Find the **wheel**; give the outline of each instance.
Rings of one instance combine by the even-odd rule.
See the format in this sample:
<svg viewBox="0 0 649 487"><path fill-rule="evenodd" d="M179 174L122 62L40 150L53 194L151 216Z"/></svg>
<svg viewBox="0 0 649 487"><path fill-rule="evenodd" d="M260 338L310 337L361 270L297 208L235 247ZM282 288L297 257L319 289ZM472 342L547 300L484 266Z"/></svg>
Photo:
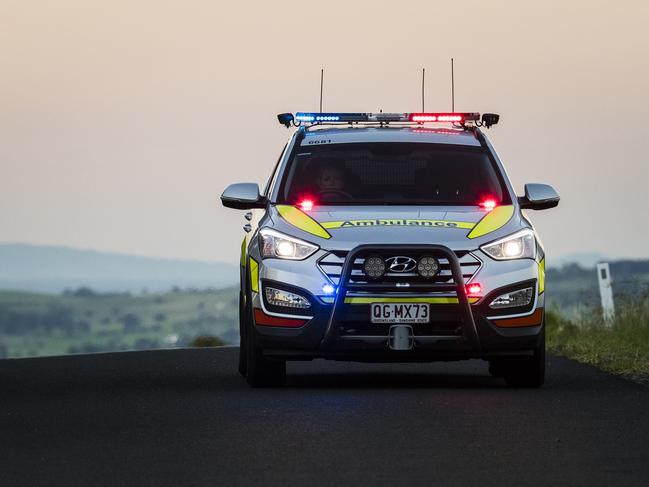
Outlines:
<svg viewBox="0 0 649 487"><path fill-rule="evenodd" d="M240 374L244 377L246 377L247 360L246 353L247 348L246 339L246 321L245 304L243 294L240 290L239 297L239 329L240 339L239 358L238 369Z"/></svg>
<svg viewBox="0 0 649 487"><path fill-rule="evenodd" d="M537 388L542 386L544 382L545 370L545 327L544 325L541 334L539 338L539 342L532 356L520 359L513 359L503 364L503 375L508 386L513 387ZM495 370L498 371L498 366Z"/></svg>
<svg viewBox="0 0 649 487"><path fill-rule="evenodd" d="M248 288L245 294L247 298L244 303L244 308L245 314L243 339L245 340L245 347L241 347L240 358L240 362L242 359L242 354L245 358L245 376L248 383L251 387L272 387L283 386L286 381L286 362L282 360L272 360L265 357L258 342L252 314L252 301L250 291Z"/></svg>
<svg viewBox="0 0 649 487"><path fill-rule="evenodd" d="M277 387L285 385L286 379L286 362L282 360L269 360L263 354L261 349L256 342L256 338L253 333L248 333L248 347L246 355L247 357L247 371L246 380L251 387Z"/></svg>

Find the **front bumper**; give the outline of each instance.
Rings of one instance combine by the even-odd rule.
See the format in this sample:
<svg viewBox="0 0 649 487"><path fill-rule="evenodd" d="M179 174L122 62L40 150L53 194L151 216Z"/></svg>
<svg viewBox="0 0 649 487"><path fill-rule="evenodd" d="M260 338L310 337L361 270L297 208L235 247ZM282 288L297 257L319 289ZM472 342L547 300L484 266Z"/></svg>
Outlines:
<svg viewBox="0 0 649 487"><path fill-rule="evenodd" d="M486 358L507 355L529 355L537 345L543 325L543 299L538 294L536 275L530 271L536 268L529 265L525 272L516 274L522 283L535 285L535 297L533 305L523 313L497 316L485 304L498 289L512 287L512 281L499 272L492 281L501 284L501 288L490 286L485 299L468 299L465 289L465 281L456 254L447 247L436 245L362 245L353 249L347 256L338 284L338 292L333 303L324 302L302 288L314 304L302 321L303 326L270 326L257 322L256 331L265 354L292 359L309 359L319 357L334 359L368 361L423 361ZM453 279L452 284L431 284L425 289L417 289L417 300L423 296L454 295L453 304L435 304L435 298L431 298L431 323L427 325L412 325L412 348L408 350L390 350L389 325L369 324L370 302L385 299L413 299L412 291L405 293L384 286L349 283L355 257L378 251L412 251L432 253L448 259ZM257 295L258 312L281 317L278 313L269 312L263 304L263 298ZM347 296L360 294L371 296L363 300ZM306 277L317 287L318 277ZM282 315L287 318L301 318L296 315ZM270 280L261 280L262 288ZM281 285L281 281L274 281L273 285Z"/></svg>

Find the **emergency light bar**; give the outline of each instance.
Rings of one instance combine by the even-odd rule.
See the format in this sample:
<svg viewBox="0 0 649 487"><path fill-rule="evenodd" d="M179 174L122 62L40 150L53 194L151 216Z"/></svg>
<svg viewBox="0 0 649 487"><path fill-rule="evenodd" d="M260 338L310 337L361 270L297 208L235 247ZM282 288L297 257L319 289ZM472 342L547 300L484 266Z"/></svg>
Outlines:
<svg viewBox="0 0 649 487"><path fill-rule="evenodd" d="M410 122L449 122L462 123L468 121L476 121L480 119L480 113L410 113L408 116Z"/></svg>
<svg viewBox="0 0 649 487"><path fill-rule="evenodd" d="M480 114L475 112L467 113L356 113L325 113L297 112L294 117L289 113L282 114L278 115L279 122L285 125L293 121L296 123L315 123L340 122L344 123L359 122L413 122L417 123L432 122L443 122L462 123L480 120Z"/></svg>
<svg viewBox="0 0 649 487"><path fill-rule="evenodd" d="M480 113L474 112L457 113L451 112L432 113L428 112L402 113L355 113L339 112L331 113L297 112L294 117L292 113L282 113L277 116L280 123L288 127L292 124L305 124L336 123L391 122L407 122L423 124L429 122L454 123L463 125L467 122L474 122L479 126L485 125L488 129L491 125L498 123L499 115L488 113L483 114L481 119Z"/></svg>

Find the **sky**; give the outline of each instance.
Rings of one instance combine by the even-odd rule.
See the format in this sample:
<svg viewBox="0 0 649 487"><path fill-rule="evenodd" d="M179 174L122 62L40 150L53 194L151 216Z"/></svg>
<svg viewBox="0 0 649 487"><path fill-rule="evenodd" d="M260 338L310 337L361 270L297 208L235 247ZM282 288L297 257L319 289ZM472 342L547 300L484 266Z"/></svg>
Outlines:
<svg viewBox="0 0 649 487"><path fill-rule="evenodd" d="M230 182L265 182L290 132L276 122L276 112L317 110L320 69L325 68L324 109L330 111L419 111L421 68L426 67L426 105L429 110L450 110L450 57L455 58L456 110L501 113L501 123L487 132L519 193L527 182L551 183L562 196L560 207L530 215L546 247L549 258L579 252L595 252L618 257L649 258L648 199L645 192L649 179L649 2L639 1L407 1L246 2L184 1L1 0L0 13L0 241L63 245L160 257L236 261L243 232L243 213L221 207L218 196Z"/></svg>

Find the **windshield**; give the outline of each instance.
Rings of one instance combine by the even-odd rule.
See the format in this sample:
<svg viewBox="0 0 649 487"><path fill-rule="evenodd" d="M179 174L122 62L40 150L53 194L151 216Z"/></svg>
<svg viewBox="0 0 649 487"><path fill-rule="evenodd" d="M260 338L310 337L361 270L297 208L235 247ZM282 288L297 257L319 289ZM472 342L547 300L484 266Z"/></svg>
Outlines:
<svg viewBox="0 0 649 487"><path fill-rule="evenodd" d="M289 161L278 196L278 203L296 204L305 199L310 199L321 205L358 205L362 204L409 205L450 205L473 206L489 198L500 204L509 204L509 197L502 180L486 149L481 147L452 146L426 143L350 143L298 148Z"/></svg>

